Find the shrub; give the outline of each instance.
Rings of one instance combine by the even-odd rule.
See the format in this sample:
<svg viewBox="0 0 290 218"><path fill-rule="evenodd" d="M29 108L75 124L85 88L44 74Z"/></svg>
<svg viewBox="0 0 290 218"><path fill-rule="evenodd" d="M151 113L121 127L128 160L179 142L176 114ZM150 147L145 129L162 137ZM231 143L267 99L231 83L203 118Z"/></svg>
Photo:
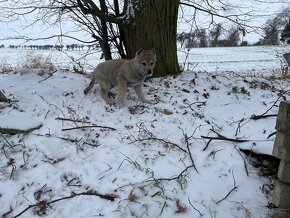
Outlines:
<svg viewBox="0 0 290 218"><path fill-rule="evenodd" d="M54 64L52 62L50 57L44 57L41 55L35 55L32 53L27 53L27 55L23 57L23 59L20 65L23 68L36 69L34 68L48 69L50 72L54 70L55 68Z"/></svg>

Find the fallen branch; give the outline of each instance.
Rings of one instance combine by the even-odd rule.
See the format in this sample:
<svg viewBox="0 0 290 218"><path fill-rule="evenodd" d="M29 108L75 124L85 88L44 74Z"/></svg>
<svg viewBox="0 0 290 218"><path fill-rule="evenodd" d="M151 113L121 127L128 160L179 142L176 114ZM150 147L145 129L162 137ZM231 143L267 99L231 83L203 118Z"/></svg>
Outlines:
<svg viewBox="0 0 290 218"><path fill-rule="evenodd" d="M25 129L9 128L10 127L4 128L6 127L0 127L0 133L5 134L14 135L23 133L26 134L24 133L29 133L33 131L41 128L43 124L41 124L43 123L39 124L33 127Z"/></svg>
<svg viewBox="0 0 290 218"><path fill-rule="evenodd" d="M20 216L30 209L36 207L53 204L54 203L65 200L73 198L79 196L95 196L108 200L113 201L119 196L112 194L105 194L107 195L100 194L93 190L90 190L85 192L79 193L74 193L69 196L61 198L56 199L51 201L42 201L35 204L30 205L22 211L13 217L14 218L16 218Z"/></svg>
<svg viewBox="0 0 290 218"><path fill-rule="evenodd" d="M94 125L89 125L87 126L83 126L68 128L62 129L62 131L67 131L76 129L80 129L93 128L98 128L109 129L113 131L116 131L116 129L111 127L104 126Z"/></svg>
<svg viewBox="0 0 290 218"><path fill-rule="evenodd" d="M189 139L186 133L185 135L184 133L184 137L188 152L189 156L191 160L192 165L196 171L198 173L199 173L195 165L194 161L192 157L191 151L189 147Z"/></svg>
<svg viewBox="0 0 290 218"><path fill-rule="evenodd" d="M255 120L262 119L270 117L277 117L277 114L271 114L267 115L252 115L250 119Z"/></svg>
<svg viewBox="0 0 290 218"><path fill-rule="evenodd" d="M0 102L11 102L11 100L7 98L1 90L0 91Z"/></svg>

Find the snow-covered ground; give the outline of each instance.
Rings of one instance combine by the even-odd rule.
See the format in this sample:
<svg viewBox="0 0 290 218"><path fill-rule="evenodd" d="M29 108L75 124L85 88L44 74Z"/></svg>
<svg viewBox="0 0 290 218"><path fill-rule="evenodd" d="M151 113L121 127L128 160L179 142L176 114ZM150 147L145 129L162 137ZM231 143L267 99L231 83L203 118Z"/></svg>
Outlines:
<svg viewBox="0 0 290 218"><path fill-rule="evenodd" d="M189 56L180 51L180 63L193 63L192 71L186 71L176 77L155 78L147 80L144 90L147 97L155 100L155 105L140 104L131 88L127 93L125 106L121 108L106 105L99 95L98 85L86 96L82 93L89 81L87 77L60 69L50 77L46 74L40 76L32 70L18 70L0 75L0 88L13 103L0 105L0 122L11 122L5 126L20 126L27 129L42 124L40 128L30 133L12 135L0 134L0 214L4 217L37 217L41 215L48 217L145 217L266 217L275 210L267 208L271 201L270 178L261 175L259 170L251 165L248 158L239 148L246 149L259 153L271 154L275 136L268 137L275 129L275 117L253 120L251 115L277 114L279 102L284 99L289 99L290 91L289 80L272 80L255 77L245 77L249 72L278 73L280 61L274 56L278 51L271 46L272 54L261 52L262 47L252 47L252 53L245 54L248 48L235 48L192 49ZM219 136L246 141L241 143L222 140L210 140L206 138ZM51 52L51 58L58 63L68 63L62 54L58 56ZM11 55L6 61L18 62L19 51L10 54L6 53L1 55ZM90 60L85 63L93 65L101 60ZM231 71L235 72L234 76L226 73Z"/></svg>

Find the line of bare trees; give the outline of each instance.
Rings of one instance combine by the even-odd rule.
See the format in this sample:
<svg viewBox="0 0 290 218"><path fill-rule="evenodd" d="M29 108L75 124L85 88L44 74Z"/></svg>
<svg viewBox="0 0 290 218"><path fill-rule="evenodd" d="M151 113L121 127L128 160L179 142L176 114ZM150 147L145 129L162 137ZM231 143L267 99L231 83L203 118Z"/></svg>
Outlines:
<svg viewBox="0 0 290 218"><path fill-rule="evenodd" d="M89 50L98 48L100 47L96 44L90 44L86 45L82 44L68 44L66 45L8 45L8 47L7 48L12 49L16 49L33 50L65 50L63 49L70 50L82 50L86 48L91 49ZM5 45L3 43L1 46L0 44L0 49L1 49L5 48Z"/></svg>
<svg viewBox="0 0 290 218"><path fill-rule="evenodd" d="M242 41L244 42L240 43L241 35L241 31L238 27L234 26L231 26L226 32L225 30L222 23L220 23L210 28L212 29L195 29L194 31L190 32L183 32L177 35L177 41L180 43L181 47L189 48L198 47L229 47L241 45L245 46L249 45L247 41Z"/></svg>

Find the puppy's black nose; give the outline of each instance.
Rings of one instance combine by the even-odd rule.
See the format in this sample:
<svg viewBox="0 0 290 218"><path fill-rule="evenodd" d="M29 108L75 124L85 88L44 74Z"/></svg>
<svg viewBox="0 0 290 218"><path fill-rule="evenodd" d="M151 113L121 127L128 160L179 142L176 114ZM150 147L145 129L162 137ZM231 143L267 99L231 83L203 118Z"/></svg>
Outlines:
<svg viewBox="0 0 290 218"><path fill-rule="evenodd" d="M152 70L147 70L147 74L148 76L152 76L153 73Z"/></svg>

